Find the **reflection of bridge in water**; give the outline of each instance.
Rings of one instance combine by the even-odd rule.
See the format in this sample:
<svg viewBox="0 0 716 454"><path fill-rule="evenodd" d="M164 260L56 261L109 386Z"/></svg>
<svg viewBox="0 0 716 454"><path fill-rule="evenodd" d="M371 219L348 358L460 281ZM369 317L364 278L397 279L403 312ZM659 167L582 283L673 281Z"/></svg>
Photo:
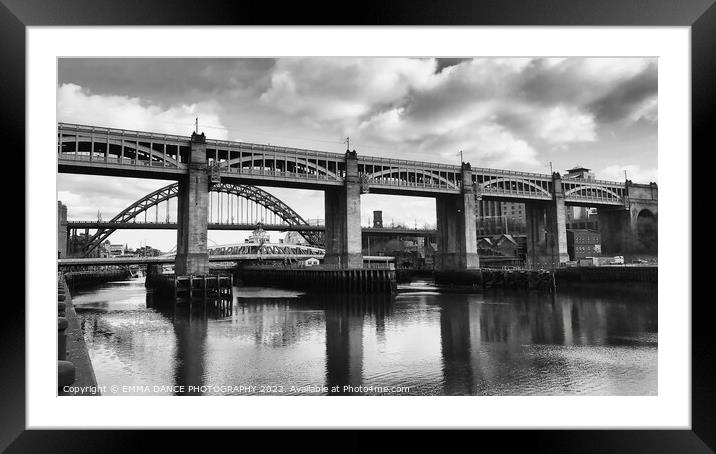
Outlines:
<svg viewBox="0 0 716 454"><path fill-rule="evenodd" d="M527 222L527 261L532 264L556 264L568 260L566 236L565 205L596 207L599 212L603 251L608 253L633 249L645 230L638 225L645 220L655 224L658 214L658 191L656 185L581 179L563 179L558 172L550 175L473 167L467 162L460 166L363 156L351 150L343 154L249 143L212 140L195 133L190 137L58 123L58 172L175 180L179 181L152 194L116 217L113 221L125 222L141 213L146 217L148 208L156 206L160 199L177 198L177 271L181 274L205 274L208 270L209 257L206 240L213 197L242 196L265 214L261 219L270 224L308 225L296 213L275 197L261 193L254 185L320 190L324 192L325 220L324 234L325 262L350 269L362 267L360 213L360 194L368 193L421 196L436 198L438 253L434 264L439 271L478 269L475 204L482 199L525 203ZM303 228L300 233L313 245L321 244L318 232ZM219 219L231 219L234 205L220 204ZM94 236L90 247L95 247L110 233L111 227Z"/></svg>
<svg viewBox="0 0 716 454"><path fill-rule="evenodd" d="M227 358L254 358L256 348L265 348L278 355L312 353L311 358L295 357L297 369L305 360L329 388L338 385L339 391L331 394L351 394L342 387L393 384L388 377L405 367L417 367L410 359L393 358L388 365L376 362L376 355L391 351L412 330L420 330L424 342L434 346L422 348L435 355L424 358L435 363L435 369L424 373L437 374L437 381L422 383L419 378L396 375L397 384L410 386L413 394L469 395L474 394L541 393L540 380L553 380L551 391L573 392L574 378L581 373L576 365L609 359L601 355L585 358L573 347L598 345L604 355L635 343L649 343L655 340L631 338L629 332L656 332L657 305L642 303L657 296L632 287L606 288L595 286L590 297L563 292L556 297L532 292L528 295L518 292L491 292L487 294L449 294L447 300L418 292L399 296L401 304L395 305L395 295L314 295L282 297L239 296L230 315L219 316L198 304L192 308L160 304L147 297L147 306L161 313L174 328L175 344L175 380L177 384L198 386L235 381L235 373L251 381L272 367L263 362L247 369L243 361L226 361ZM427 306L429 310L424 316L434 315L435 330L425 330L427 320L414 318ZM295 376L282 374L266 384L285 384L284 380L297 381ZM630 390L629 385L617 380L609 386ZM124 329L125 336L131 340L134 331ZM325 348L313 348L314 342L325 343ZM501 304L486 304L497 298ZM412 370L417 376L424 371ZM228 375L217 375L217 369ZM532 376L534 382L523 381Z"/></svg>

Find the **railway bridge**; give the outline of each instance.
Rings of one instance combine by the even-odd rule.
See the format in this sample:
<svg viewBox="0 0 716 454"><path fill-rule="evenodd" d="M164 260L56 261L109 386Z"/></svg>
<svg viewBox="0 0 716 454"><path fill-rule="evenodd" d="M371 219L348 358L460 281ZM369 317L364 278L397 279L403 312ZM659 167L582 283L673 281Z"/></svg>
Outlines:
<svg viewBox="0 0 716 454"><path fill-rule="evenodd" d="M355 150L338 153L232 141L210 140L203 134L192 133L191 137L60 123L58 127L57 154L58 172L173 180L178 204L176 269L178 274L205 274L208 270L209 256L207 246L209 194L224 187L269 186L320 190L324 192L325 218L325 262L347 268L361 268L363 264L361 253L360 194L371 193L432 197L436 199L438 252L436 267L441 271L478 269L475 205L481 199L520 202L526 204L528 263L554 265L568 260L566 236L565 206L598 207L605 249L627 251L638 243L640 220L658 220L658 190L655 183L644 184L563 178L559 173L543 174L474 167L465 162L461 166L358 155Z"/></svg>

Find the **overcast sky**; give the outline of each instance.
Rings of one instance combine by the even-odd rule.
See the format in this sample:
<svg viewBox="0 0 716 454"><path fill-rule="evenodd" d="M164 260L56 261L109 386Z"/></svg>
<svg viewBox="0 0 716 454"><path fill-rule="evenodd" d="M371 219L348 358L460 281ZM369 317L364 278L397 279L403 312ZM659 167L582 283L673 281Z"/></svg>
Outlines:
<svg viewBox="0 0 716 454"><path fill-rule="evenodd" d="M657 61L653 58L494 58L452 59L364 58L200 59L60 59L58 64L57 121L187 135L192 132L195 116L208 138L237 140L343 152L345 137L350 137L351 147L361 154L459 164L459 150L472 165L549 173L549 161L560 173L578 164L593 169L599 179L623 181L625 169L634 182L657 181ZM160 181L59 174L57 198L68 205L69 219L96 219L98 209L107 220L145 194L168 183ZM364 225L374 209L383 209L385 220L419 225L435 223L433 199L369 195L361 197ZM323 198L320 192L266 188L306 218L323 218ZM112 234L112 243L147 244L167 250L176 243L175 232L128 231ZM210 232L211 243L242 241L245 235L231 232Z"/></svg>

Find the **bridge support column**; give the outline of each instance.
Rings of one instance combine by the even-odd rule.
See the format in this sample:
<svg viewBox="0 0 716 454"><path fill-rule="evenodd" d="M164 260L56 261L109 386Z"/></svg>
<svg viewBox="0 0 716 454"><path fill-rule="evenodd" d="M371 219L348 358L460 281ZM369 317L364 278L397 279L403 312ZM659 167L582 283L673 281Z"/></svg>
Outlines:
<svg viewBox="0 0 716 454"><path fill-rule="evenodd" d="M461 194L455 195L441 195L436 198L436 207L438 250L435 266L438 271L455 271L473 269L478 269L480 265L477 249L476 214L475 196L472 179L471 165L462 163L462 177L463 185Z"/></svg>
<svg viewBox="0 0 716 454"><path fill-rule="evenodd" d="M205 135L192 133L189 169L188 175L179 180L178 195L177 250L175 262L175 269L176 275L201 275L209 273L209 264L207 246L208 213L209 191L209 176L207 170Z"/></svg>
<svg viewBox="0 0 716 454"><path fill-rule="evenodd" d="M360 201L361 187L358 172L356 150L346 152L346 174L344 187L327 189L324 193L325 207L325 263L337 265L342 268L363 268L360 216Z"/></svg>
<svg viewBox="0 0 716 454"><path fill-rule="evenodd" d="M566 215L563 189L559 173L553 173L553 199L548 202L530 202L525 204L527 229L527 264L531 266L541 266L556 267L560 264L569 260L566 232Z"/></svg>
<svg viewBox="0 0 716 454"><path fill-rule="evenodd" d="M610 255L640 253L647 253L656 254L658 249L658 186L653 182L647 185L637 185L627 180L626 185L626 196L622 207L599 208L599 227L602 244L602 253Z"/></svg>
<svg viewBox="0 0 716 454"><path fill-rule="evenodd" d="M631 249L630 245L633 234L631 230L630 214L628 210L623 207L615 208L598 208L599 228L601 240L602 253L611 255L622 254Z"/></svg>

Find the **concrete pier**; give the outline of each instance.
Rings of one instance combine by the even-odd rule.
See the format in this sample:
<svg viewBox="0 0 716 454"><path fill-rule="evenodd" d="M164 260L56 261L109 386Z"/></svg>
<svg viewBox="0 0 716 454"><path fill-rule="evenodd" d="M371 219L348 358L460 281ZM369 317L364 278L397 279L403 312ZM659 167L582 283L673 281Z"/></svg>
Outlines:
<svg viewBox="0 0 716 454"><path fill-rule="evenodd" d="M175 267L177 275L201 275L209 273L209 263L207 247L209 189L209 179L206 152L206 139L204 134L193 133L191 139L190 161L187 175L182 176L179 180L178 193L177 249Z"/></svg>
<svg viewBox="0 0 716 454"><path fill-rule="evenodd" d="M609 254L656 253L658 248L658 191L657 183L643 184L634 184L628 180L625 185L626 194L624 206L615 207L598 207L599 225L602 241L602 252Z"/></svg>
<svg viewBox="0 0 716 454"><path fill-rule="evenodd" d="M477 252L477 242L475 196L472 180L472 171L469 163L462 163L462 190L460 194L454 195L440 195L436 197L436 212L438 236L438 253L436 257L436 268L440 271L454 271L477 270L480 266L479 258Z"/></svg>
<svg viewBox="0 0 716 454"><path fill-rule="evenodd" d="M362 243L360 219L360 199L361 191L357 160L357 154L355 150L345 152L346 173L344 186L337 188L329 188L324 191L325 209L325 264L347 269L356 269L361 268L363 263L362 252Z"/></svg>
<svg viewBox="0 0 716 454"><path fill-rule="evenodd" d="M569 257L567 245L565 199L560 174L555 172L552 177L552 201L537 201L525 203L527 230L527 263L529 267L541 266L558 267L560 263L569 262Z"/></svg>

